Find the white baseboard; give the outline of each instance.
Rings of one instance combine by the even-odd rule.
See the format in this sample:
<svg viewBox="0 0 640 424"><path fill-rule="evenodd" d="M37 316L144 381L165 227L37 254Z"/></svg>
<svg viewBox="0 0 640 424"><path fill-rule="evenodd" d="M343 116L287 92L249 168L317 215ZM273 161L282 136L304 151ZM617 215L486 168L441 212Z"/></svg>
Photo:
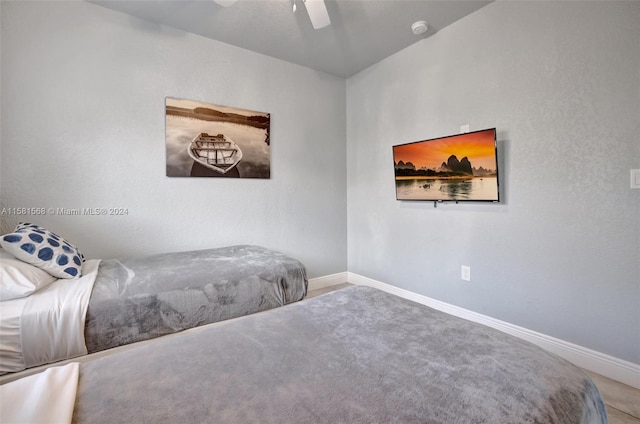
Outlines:
<svg viewBox="0 0 640 424"><path fill-rule="evenodd" d="M347 272L338 273L316 278L310 279L308 281L308 291L320 289L347 282L348 274Z"/></svg>
<svg viewBox="0 0 640 424"><path fill-rule="evenodd" d="M580 367L636 388L640 388L640 365L630 362L562 340L474 312L378 281L348 271L346 281L352 284L368 286L399 296L467 320L485 325L530 342L567 360Z"/></svg>

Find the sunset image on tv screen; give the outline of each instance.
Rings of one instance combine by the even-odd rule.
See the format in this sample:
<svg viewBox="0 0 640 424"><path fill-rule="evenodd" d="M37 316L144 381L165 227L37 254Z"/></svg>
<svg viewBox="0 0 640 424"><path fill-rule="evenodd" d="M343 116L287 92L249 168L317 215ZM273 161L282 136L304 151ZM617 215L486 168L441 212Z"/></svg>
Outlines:
<svg viewBox="0 0 640 424"><path fill-rule="evenodd" d="M490 201L497 202L499 198L496 152L496 129L485 130L393 146L396 193L397 200L468 201Z"/></svg>

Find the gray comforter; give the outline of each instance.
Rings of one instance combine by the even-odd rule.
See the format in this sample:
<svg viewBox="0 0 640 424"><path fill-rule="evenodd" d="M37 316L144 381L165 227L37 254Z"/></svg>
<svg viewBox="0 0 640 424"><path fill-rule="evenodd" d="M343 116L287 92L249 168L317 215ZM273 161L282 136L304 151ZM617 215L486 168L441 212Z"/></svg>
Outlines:
<svg viewBox="0 0 640 424"><path fill-rule="evenodd" d="M75 423L151 422L162 423L487 423L493 424L514 423L606 423L604 404L594 383L576 366L529 343L497 331L370 288L352 287L262 313L164 338L134 349L82 364L74 414Z"/></svg>
<svg viewBox="0 0 640 424"><path fill-rule="evenodd" d="M105 260L101 262L89 303L85 329L85 341L89 353L156 337L202 325L269 309L302 299L306 295L307 283L305 269L299 261L280 253L257 246L233 246L217 249L163 254L135 259Z"/></svg>

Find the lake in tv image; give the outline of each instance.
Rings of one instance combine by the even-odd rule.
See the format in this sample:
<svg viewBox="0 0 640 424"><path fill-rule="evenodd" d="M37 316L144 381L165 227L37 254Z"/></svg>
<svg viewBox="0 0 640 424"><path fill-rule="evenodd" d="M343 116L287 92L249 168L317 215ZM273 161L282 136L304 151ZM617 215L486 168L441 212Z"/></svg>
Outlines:
<svg viewBox="0 0 640 424"><path fill-rule="evenodd" d="M499 201L495 129L485 130L393 146L396 192L396 199L401 200L484 201Z"/></svg>

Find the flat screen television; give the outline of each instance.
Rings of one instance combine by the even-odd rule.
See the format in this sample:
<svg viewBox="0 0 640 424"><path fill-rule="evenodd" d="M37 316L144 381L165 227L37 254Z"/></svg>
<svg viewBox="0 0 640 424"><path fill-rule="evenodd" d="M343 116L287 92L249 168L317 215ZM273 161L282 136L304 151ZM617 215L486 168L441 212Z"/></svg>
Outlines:
<svg viewBox="0 0 640 424"><path fill-rule="evenodd" d="M393 154L395 174L396 200L443 201L468 201L499 202L499 191L496 137L496 128L482 130L393 146Z"/></svg>

